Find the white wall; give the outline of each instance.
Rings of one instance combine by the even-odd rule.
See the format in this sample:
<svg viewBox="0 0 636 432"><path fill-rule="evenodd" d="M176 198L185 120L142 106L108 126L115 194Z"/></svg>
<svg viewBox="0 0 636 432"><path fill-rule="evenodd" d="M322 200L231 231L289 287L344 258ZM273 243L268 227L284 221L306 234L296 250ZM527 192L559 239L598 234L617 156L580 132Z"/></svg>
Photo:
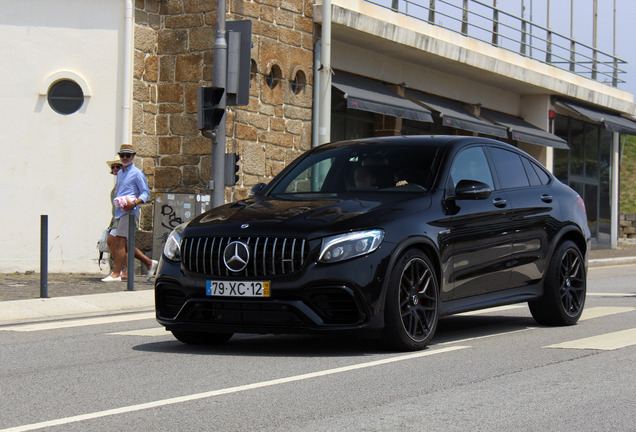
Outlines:
<svg viewBox="0 0 636 432"><path fill-rule="evenodd" d="M0 0L0 56L2 63L0 70L0 146L2 153L0 160L0 186L4 211L0 216L2 243L0 250L0 272L39 270L40 214L49 214L49 272L98 272L95 243L110 220L109 194L114 181L104 161L114 158L119 145L121 122L121 88L124 12L124 0ZM70 115L59 115L50 108L46 98L47 78L62 71L68 71L82 78L91 92L80 111Z"/></svg>

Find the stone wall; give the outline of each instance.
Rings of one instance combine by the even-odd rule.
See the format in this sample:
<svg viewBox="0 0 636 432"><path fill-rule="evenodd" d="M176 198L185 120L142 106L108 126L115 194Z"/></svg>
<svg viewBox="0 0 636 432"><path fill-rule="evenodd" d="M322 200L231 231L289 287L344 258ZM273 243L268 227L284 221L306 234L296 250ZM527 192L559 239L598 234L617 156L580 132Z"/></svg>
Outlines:
<svg viewBox="0 0 636 432"><path fill-rule="evenodd" d="M133 106L133 145L137 153L136 164L146 173L151 193L173 192L196 193L207 192L206 185L211 176L211 141L201 135L197 127L197 87L212 85L216 12L216 2L208 0L135 0L135 16ZM228 108L226 124L226 152L236 152L240 157L239 183L235 186L226 188L226 201L245 198L251 186L260 182L267 182L287 164L311 146L311 133L314 27L313 20L313 0L227 0L227 19L248 19L252 21L252 74L249 106ZM152 204L142 207L139 238L143 246L152 238Z"/></svg>
<svg viewBox="0 0 636 432"><path fill-rule="evenodd" d="M619 215L619 238L627 238L636 239L636 213L625 213L621 212Z"/></svg>

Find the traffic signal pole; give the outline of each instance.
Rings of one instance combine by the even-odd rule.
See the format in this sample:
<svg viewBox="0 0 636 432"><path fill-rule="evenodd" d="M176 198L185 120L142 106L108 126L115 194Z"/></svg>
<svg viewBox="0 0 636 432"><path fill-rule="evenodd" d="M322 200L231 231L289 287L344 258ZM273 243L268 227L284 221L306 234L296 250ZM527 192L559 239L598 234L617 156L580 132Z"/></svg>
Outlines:
<svg viewBox="0 0 636 432"><path fill-rule="evenodd" d="M252 22L248 20L232 21L226 23L226 0L217 0L217 11L214 48L213 79L211 87L202 86L197 89L197 122L203 136L212 139L211 166L211 178L208 186L212 193L212 206L217 207L225 204L225 185L236 185L239 157L235 154L226 154L226 106L243 106L249 104L251 55L251 38Z"/></svg>
<svg viewBox="0 0 636 432"><path fill-rule="evenodd" d="M216 133L205 135L213 139L212 152L212 180L209 186L212 191L212 206L217 207L225 203L225 171L226 131L226 115L224 113L216 129ZM213 80L213 87L225 89L227 80L227 55L226 26L226 0L217 0L216 17L216 23L214 47ZM225 109L227 92L224 90L218 106Z"/></svg>

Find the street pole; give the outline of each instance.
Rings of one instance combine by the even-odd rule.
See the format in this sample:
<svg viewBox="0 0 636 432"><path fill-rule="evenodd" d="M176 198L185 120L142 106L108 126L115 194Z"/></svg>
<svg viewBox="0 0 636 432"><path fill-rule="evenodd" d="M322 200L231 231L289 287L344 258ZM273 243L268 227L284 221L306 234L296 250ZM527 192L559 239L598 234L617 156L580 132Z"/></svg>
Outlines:
<svg viewBox="0 0 636 432"><path fill-rule="evenodd" d="M48 298L48 228L48 215L41 215L41 233L40 256L40 298Z"/></svg>
<svg viewBox="0 0 636 432"><path fill-rule="evenodd" d="M217 0L217 10L214 49L213 80L213 86L224 89L219 106L225 108L226 104L227 58L226 23L226 0ZM212 206L217 207L225 203L224 170L224 163L226 148L226 115L224 114L213 136L212 163L212 178L213 182L212 201Z"/></svg>
<svg viewBox="0 0 636 432"><path fill-rule="evenodd" d="M329 143L331 136L331 86L332 80L331 57L331 0L323 0L322 11L322 25L321 52L320 56L321 64L319 81L320 85L320 107L319 130L319 144Z"/></svg>

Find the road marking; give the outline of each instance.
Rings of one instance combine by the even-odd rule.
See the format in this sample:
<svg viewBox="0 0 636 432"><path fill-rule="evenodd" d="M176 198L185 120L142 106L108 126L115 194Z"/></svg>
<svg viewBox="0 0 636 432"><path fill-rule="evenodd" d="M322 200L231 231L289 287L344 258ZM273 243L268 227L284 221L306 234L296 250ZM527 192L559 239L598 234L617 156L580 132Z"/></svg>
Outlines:
<svg viewBox="0 0 636 432"><path fill-rule="evenodd" d="M135 336L154 337L160 336L171 335L171 333L167 332L164 327L155 327L153 328L143 329L137 330L117 332L109 333L107 335Z"/></svg>
<svg viewBox="0 0 636 432"><path fill-rule="evenodd" d="M35 430L48 427L52 427L89 420L133 412L214 397L279 385L322 377L347 372L368 368L445 353L468 348L470 346L456 346L439 349L429 349L408 354L358 364L298 375L216 390L184 396L171 398L96 412L14 427L0 430L0 432L19 432Z"/></svg>
<svg viewBox="0 0 636 432"><path fill-rule="evenodd" d="M482 339L505 335L509 335L530 330L537 329L537 327L528 327L522 329L510 331L504 331L492 334L485 335L473 337L462 339L455 339L450 341L438 343L434 344L437 346L440 346L453 344L470 342Z"/></svg>
<svg viewBox="0 0 636 432"><path fill-rule="evenodd" d="M636 345L636 328L631 328L633 329L624 330L571 341L550 345L544 348L577 349L609 350L613 350L633 345Z"/></svg>
<svg viewBox="0 0 636 432"><path fill-rule="evenodd" d="M516 305L511 305L496 307L485 309L468 312L457 314L457 316L468 316L484 314L488 313L506 311L514 309L523 308L527 307L526 304L514 304Z"/></svg>
<svg viewBox="0 0 636 432"><path fill-rule="evenodd" d="M67 328L123 322L151 319L155 318L155 312L141 312L137 313L108 316L104 317L84 318L37 323L17 324L5 326L0 326L0 330L7 331L27 332Z"/></svg>
<svg viewBox="0 0 636 432"><path fill-rule="evenodd" d="M599 270L610 269L623 268L632 267L636 265L636 264L630 263L632 264L620 264L604 266L597 266L589 267L588 270ZM631 257L625 257L623 258L631 259Z"/></svg>
<svg viewBox="0 0 636 432"><path fill-rule="evenodd" d="M634 311L636 308L632 307L593 307L595 308L584 309L579 321L582 321L621 313Z"/></svg>
<svg viewBox="0 0 636 432"><path fill-rule="evenodd" d="M586 296L593 296L612 297L636 297L636 293L591 293L587 292Z"/></svg>

